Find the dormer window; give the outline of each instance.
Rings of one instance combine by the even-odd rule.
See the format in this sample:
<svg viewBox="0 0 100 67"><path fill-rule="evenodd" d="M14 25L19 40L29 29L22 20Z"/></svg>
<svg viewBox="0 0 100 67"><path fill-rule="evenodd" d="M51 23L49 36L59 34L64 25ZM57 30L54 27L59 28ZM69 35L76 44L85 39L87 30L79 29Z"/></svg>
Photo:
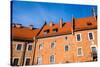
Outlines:
<svg viewBox="0 0 100 67"><path fill-rule="evenodd" d="M49 30L45 30L44 33L44 34L48 34L49 32Z"/></svg>
<svg viewBox="0 0 100 67"><path fill-rule="evenodd" d="M56 29L53 29L53 32L58 32L58 31L57 27Z"/></svg>
<svg viewBox="0 0 100 67"><path fill-rule="evenodd" d="M89 26L93 24L91 22L87 22L88 27Z"/></svg>

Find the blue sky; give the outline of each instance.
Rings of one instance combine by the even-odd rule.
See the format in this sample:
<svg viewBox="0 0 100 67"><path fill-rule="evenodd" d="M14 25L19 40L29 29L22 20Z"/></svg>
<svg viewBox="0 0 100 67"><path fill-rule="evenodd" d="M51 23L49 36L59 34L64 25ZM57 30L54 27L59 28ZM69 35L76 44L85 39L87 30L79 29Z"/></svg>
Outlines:
<svg viewBox="0 0 100 67"><path fill-rule="evenodd" d="M27 25L33 24L34 26L34 27L38 28L42 27L42 26L45 22L46 21L48 25L51 20L53 23L58 23L60 18L62 18L65 23L66 21L70 22L72 18L72 14L75 18L78 18L92 16L92 8L95 8L96 14L97 12L97 7L92 5L83 5L67 4L51 3L39 2L35 2L31 1L33 2L23 1L15 1L13 0L12 7L12 22L15 23L20 23L25 26L29 26Z"/></svg>

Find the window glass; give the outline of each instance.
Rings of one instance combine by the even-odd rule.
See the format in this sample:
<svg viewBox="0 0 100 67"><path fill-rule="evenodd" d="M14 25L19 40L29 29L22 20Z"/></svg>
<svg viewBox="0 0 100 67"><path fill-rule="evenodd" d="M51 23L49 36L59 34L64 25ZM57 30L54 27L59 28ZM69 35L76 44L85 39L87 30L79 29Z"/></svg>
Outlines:
<svg viewBox="0 0 100 67"><path fill-rule="evenodd" d="M40 44L39 47L39 49L42 49L43 48L43 44Z"/></svg>
<svg viewBox="0 0 100 67"><path fill-rule="evenodd" d="M38 57L37 60L37 62L38 64L42 64L42 57Z"/></svg>
<svg viewBox="0 0 100 67"><path fill-rule="evenodd" d="M82 54L82 48L78 48L78 55L81 56Z"/></svg>
<svg viewBox="0 0 100 67"><path fill-rule="evenodd" d="M80 34L77 34L77 41L80 41Z"/></svg>
<svg viewBox="0 0 100 67"><path fill-rule="evenodd" d="M89 36L90 40L93 39L93 34L91 33L89 33Z"/></svg>
<svg viewBox="0 0 100 67"><path fill-rule="evenodd" d="M65 45L65 51L68 51L68 45Z"/></svg>
<svg viewBox="0 0 100 67"><path fill-rule="evenodd" d="M32 50L32 45L28 45L28 49L29 51Z"/></svg>
<svg viewBox="0 0 100 67"><path fill-rule="evenodd" d="M15 58L13 64L15 66L19 65L18 64L19 59L17 58Z"/></svg>
<svg viewBox="0 0 100 67"><path fill-rule="evenodd" d="M54 48L55 47L55 43L53 41L51 44L51 48Z"/></svg>
<svg viewBox="0 0 100 67"><path fill-rule="evenodd" d="M51 55L50 58L50 62L51 64L54 63L54 55Z"/></svg>
<svg viewBox="0 0 100 67"><path fill-rule="evenodd" d="M30 59L28 58L27 57L25 65L30 65Z"/></svg>
<svg viewBox="0 0 100 67"><path fill-rule="evenodd" d="M17 44L17 50L21 50L22 44Z"/></svg>

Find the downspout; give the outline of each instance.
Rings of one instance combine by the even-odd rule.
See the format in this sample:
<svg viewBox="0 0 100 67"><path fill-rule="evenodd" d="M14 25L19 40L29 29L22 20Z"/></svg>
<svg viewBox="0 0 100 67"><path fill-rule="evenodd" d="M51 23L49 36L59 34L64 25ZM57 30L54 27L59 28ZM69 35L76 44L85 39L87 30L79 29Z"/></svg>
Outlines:
<svg viewBox="0 0 100 67"><path fill-rule="evenodd" d="M36 48L36 44L37 40L36 37L33 38L34 42L34 47L33 54L33 58L32 65L36 64L35 63L35 58Z"/></svg>
<svg viewBox="0 0 100 67"><path fill-rule="evenodd" d="M22 67L24 65L25 57L27 45L27 42L25 42L25 45L23 49L22 60Z"/></svg>

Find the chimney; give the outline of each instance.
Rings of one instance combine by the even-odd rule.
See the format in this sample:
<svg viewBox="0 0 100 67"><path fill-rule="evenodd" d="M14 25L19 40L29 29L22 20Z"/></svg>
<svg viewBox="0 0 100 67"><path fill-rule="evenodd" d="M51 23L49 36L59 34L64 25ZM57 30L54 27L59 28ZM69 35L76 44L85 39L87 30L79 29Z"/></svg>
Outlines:
<svg viewBox="0 0 100 67"><path fill-rule="evenodd" d="M74 34L75 23L75 19L73 15L72 16L72 34Z"/></svg>
<svg viewBox="0 0 100 67"><path fill-rule="evenodd" d="M94 16L96 16L95 11L94 7L93 9L92 7L92 16L96 17Z"/></svg>
<svg viewBox="0 0 100 67"><path fill-rule="evenodd" d="M60 24L60 28L62 28L63 20L61 17L60 21L59 26Z"/></svg>
<svg viewBox="0 0 100 67"><path fill-rule="evenodd" d="M12 23L12 27L15 27L15 23Z"/></svg>
<svg viewBox="0 0 100 67"><path fill-rule="evenodd" d="M29 25L29 29L33 29L33 25Z"/></svg>
<svg viewBox="0 0 100 67"><path fill-rule="evenodd" d="M15 26L19 28L22 27L22 24L16 24Z"/></svg>
<svg viewBox="0 0 100 67"><path fill-rule="evenodd" d="M49 25L52 27L53 25L52 21L51 20Z"/></svg>

